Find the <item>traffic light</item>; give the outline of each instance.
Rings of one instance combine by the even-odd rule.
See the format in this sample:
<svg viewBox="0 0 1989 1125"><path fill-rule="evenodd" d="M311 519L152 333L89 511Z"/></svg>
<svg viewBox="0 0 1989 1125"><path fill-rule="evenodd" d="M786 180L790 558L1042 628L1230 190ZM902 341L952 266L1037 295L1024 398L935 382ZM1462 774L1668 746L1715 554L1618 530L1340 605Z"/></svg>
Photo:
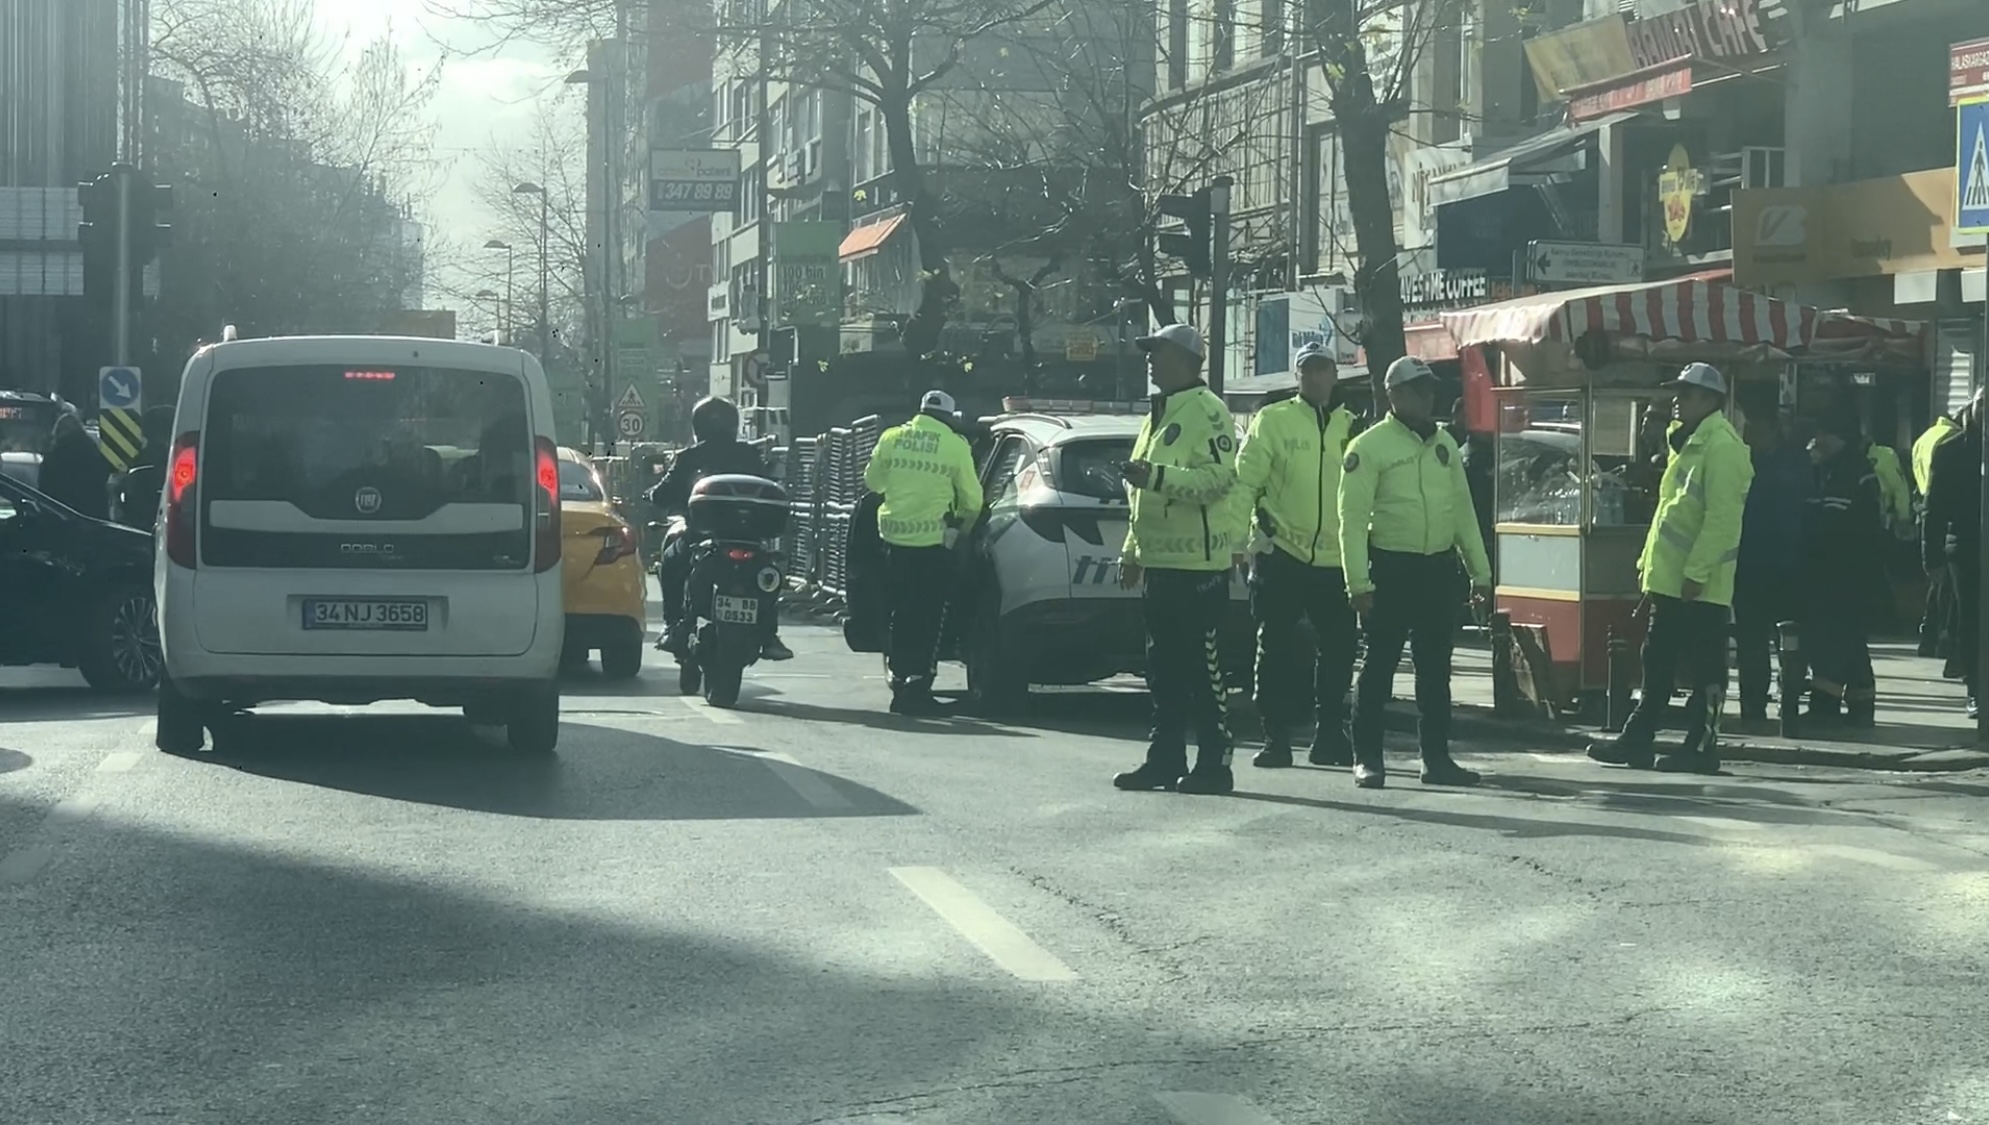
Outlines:
<svg viewBox="0 0 1989 1125"><path fill-rule="evenodd" d="M170 242L171 227L165 220L169 217L173 204L172 186L134 183L131 198L131 252L132 270L142 272L143 268L157 258L161 249Z"/></svg>
<svg viewBox="0 0 1989 1125"><path fill-rule="evenodd" d="M1164 231L1156 235L1156 246L1160 252L1182 260L1195 277L1210 278L1213 274L1213 209L1210 189L1204 188L1190 195L1160 195L1156 205L1161 214L1182 219L1186 232Z"/></svg>
<svg viewBox="0 0 1989 1125"><path fill-rule="evenodd" d="M83 217L78 229L78 239L82 246L85 298L108 307L112 300L117 265L118 207L116 183L112 175L104 173L94 180L77 185Z"/></svg>

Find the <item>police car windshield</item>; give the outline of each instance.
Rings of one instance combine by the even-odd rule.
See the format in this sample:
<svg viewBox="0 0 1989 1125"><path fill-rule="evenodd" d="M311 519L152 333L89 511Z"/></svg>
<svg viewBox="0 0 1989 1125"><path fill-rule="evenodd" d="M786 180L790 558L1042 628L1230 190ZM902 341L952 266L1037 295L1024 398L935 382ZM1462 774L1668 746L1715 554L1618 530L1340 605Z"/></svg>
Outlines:
<svg viewBox="0 0 1989 1125"><path fill-rule="evenodd" d="M1124 500L1125 491L1119 465L1132 457L1134 441L1130 438L1077 440L1063 444L1059 450L1059 461L1056 479L1058 488L1067 493L1103 500Z"/></svg>

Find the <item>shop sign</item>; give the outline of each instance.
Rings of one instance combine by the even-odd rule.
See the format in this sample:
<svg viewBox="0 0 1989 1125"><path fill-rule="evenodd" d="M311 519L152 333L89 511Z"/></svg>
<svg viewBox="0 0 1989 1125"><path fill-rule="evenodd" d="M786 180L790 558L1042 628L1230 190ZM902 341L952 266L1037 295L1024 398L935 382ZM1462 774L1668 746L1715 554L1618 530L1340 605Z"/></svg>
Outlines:
<svg viewBox="0 0 1989 1125"><path fill-rule="evenodd" d="M1561 100L1571 91L1612 81L1637 69L1630 51L1627 22L1619 15L1579 23L1557 32L1527 40L1525 46L1526 56L1543 101Z"/></svg>
<svg viewBox="0 0 1989 1125"><path fill-rule="evenodd" d="M1666 237L1671 245L1680 245L1690 231L1694 200L1703 190L1704 174L1691 166L1689 155L1682 145L1674 145L1658 183L1660 203L1663 207Z"/></svg>
<svg viewBox="0 0 1989 1125"><path fill-rule="evenodd" d="M1568 119L1576 124L1640 106L1688 94L1692 88L1692 68L1689 62L1684 62L1624 81L1585 91L1570 94L1568 104Z"/></svg>
<svg viewBox="0 0 1989 1125"><path fill-rule="evenodd" d="M1950 217L1955 198L1953 169L1939 168L1900 176L1812 188L1743 190L1734 192L1732 210L1735 283L1752 288L1963 268L1971 260L1950 243Z"/></svg>
<svg viewBox="0 0 1989 1125"><path fill-rule="evenodd" d="M1959 106L1966 102L1982 98L1989 98L1989 37L1950 45L1949 101L1951 106Z"/></svg>
<svg viewBox="0 0 1989 1125"><path fill-rule="evenodd" d="M1483 269L1453 270L1437 269L1422 273L1402 276L1400 284L1401 301L1405 308L1420 309L1447 307L1463 307L1487 302L1490 292L1490 279Z"/></svg>
<svg viewBox="0 0 1989 1125"><path fill-rule="evenodd" d="M814 221L775 223L773 230L775 311L780 325L838 326L843 314L842 272L837 252L845 233L840 222Z"/></svg>
<svg viewBox="0 0 1989 1125"><path fill-rule="evenodd" d="M1760 0L1701 0L1695 4L1628 24L1628 38L1634 69L1643 70L1685 58L1729 59L1767 54L1774 48L1763 19Z"/></svg>
<svg viewBox="0 0 1989 1125"><path fill-rule="evenodd" d="M720 213L734 211L738 203L741 171L741 152L735 149L685 150L654 149L650 151L649 208L652 212Z"/></svg>
<svg viewBox="0 0 1989 1125"><path fill-rule="evenodd" d="M1466 167L1472 162L1471 143L1465 141L1446 145L1406 148L1398 156L1404 187L1400 213L1402 237L1401 244L1404 249L1422 249L1435 245L1437 224L1436 208L1430 189L1431 181L1438 176Z"/></svg>

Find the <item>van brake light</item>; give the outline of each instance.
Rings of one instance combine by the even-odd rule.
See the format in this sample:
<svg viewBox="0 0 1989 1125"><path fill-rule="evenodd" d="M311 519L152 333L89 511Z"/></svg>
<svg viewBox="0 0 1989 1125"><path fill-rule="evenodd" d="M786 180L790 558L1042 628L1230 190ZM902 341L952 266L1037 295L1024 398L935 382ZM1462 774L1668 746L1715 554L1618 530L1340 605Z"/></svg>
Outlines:
<svg viewBox="0 0 1989 1125"><path fill-rule="evenodd" d="M189 431L179 435L174 441L171 452L164 510L161 518L169 563L191 570L197 566L192 508L197 506L198 449L199 431Z"/></svg>
<svg viewBox="0 0 1989 1125"><path fill-rule="evenodd" d="M535 573L546 573L561 561L561 508L557 449L549 438L539 437L535 441L535 482L539 494L535 506Z"/></svg>

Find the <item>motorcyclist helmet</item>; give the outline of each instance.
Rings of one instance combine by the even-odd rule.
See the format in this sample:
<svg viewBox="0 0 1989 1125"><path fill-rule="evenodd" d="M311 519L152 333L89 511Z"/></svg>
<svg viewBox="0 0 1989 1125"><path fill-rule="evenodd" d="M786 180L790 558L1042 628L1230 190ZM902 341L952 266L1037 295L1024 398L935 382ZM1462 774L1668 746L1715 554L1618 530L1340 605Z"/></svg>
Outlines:
<svg viewBox="0 0 1989 1125"><path fill-rule="evenodd" d="M699 442L721 442L737 440L740 427L740 413L738 407L731 401L722 397L713 396L702 399L691 410L691 426L694 438Z"/></svg>

